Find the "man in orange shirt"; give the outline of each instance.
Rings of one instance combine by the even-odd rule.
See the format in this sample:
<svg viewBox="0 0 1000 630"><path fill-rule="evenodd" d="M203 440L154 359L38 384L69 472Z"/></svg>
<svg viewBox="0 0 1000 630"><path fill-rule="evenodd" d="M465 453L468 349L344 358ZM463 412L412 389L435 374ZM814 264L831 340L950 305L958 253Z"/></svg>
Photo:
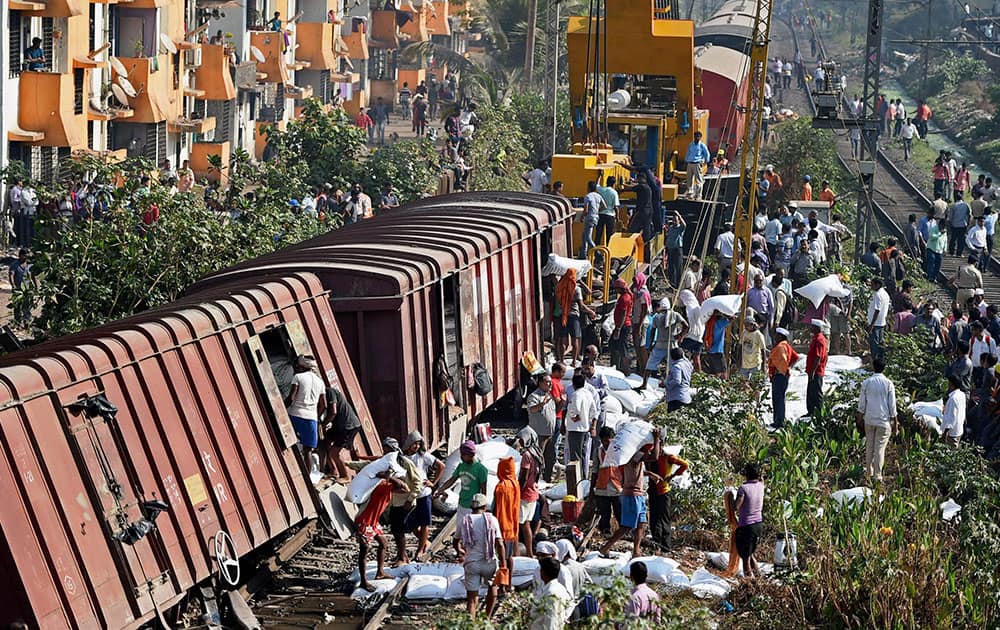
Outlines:
<svg viewBox="0 0 1000 630"><path fill-rule="evenodd" d="M803 179L802 192L801 199L804 201L812 201L812 195L811 176L807 175Z"/></svg>
<svg viewBox="0 0 1000 630"><path fill-rule="evenodd" d="M835 193L832 190L828 181L823 179L822 185L822 189L819 195L819 200L823 201L827 201L832 209L834 205L836 197Z"/></svg>
<svg viewBox="0 0 1000 630"><path fill-rule="evenodd" d="M768 364L768 370L772 385L773 423L774 428L782 428L785 420L785 398L788 386L791 367L798 361L799 356L788 342L790 335L787 329L779 327L775 331L775 345L771 352Z"/></svg>
<svg viewBox="0 0 1000 630"><path fill-rule="evenodd" d="M773 164L768 164L765 168L764 178L769 182L768 193L768 200L774 200L778 199L777 194L782 188L782 181L780 175L775 172Z"/></svg>

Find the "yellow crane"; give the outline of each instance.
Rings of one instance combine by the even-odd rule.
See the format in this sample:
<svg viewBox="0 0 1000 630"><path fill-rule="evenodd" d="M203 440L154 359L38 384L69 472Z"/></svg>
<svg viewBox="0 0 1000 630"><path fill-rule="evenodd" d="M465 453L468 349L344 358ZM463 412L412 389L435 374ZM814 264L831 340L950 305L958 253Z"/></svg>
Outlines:
<svg viewBox="0 0 1000 630"><path fill-rule="evenodd" d="M747 117L741 145L739 190L734 219L734 231L735 239L729 290L735 295L738 288L738 267L742 263L744 279L743 299L738 321L731 328L735 336L742 331L747 309L747 292L751 282L749 276L750 248L753 231L753 222L758 201L758 181L757 176L761 146L765 140L762 136L763 125L764 91L767 74L768 51L773 0L757 0L752 38L750 45L750 64L749 83L744 106Z"/></svg>

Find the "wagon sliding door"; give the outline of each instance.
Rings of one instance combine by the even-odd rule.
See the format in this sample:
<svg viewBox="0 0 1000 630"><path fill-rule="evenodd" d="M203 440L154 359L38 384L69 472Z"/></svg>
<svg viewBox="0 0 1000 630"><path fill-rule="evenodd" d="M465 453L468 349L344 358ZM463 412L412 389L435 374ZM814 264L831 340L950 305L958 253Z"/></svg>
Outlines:
<svg viewBox="0 0 1000 630"><path fill-rule="evenodd" d="M296 444L298 440L286 409L284 401L293 370L292 366L295 359L299 354L312 354L302 323L298 321L290 321L285 324L264 331L247 339L245 345L249 366L256 378L258 387L279 442L283 448L288 448Z"/></svg>
<svg viewBox="0 0 1000 630"><path fill-rule="evenodd" d="M144 616L154 609L153 601L164 602L174 594L170 575L164 570L166 554L160 537L154 529L135 541L129 537L135 535L131 529L145 518L142 507L144 491L138 484L136 471L131 464L132 455L127 450L114 413L99 414L86 412L71 403L62 409L71 444L78 450L78 460L86 465L80 472L92 496L92 504L101 510L96 524L80 523L80 527L102 527L122 576L129 576L131 584L122 584L130 597L129 605L135 617ZM96 580L100 576L92 575L85 577ZM116 406L120 401L110 400ZM78 500L67 496L66 500Z"/></svg>

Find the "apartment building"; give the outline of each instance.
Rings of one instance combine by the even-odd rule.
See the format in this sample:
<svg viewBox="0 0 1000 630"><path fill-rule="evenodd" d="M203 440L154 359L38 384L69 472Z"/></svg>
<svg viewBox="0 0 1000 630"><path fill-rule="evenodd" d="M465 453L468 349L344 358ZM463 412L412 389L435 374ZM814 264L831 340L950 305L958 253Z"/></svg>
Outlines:
<svg viewBox="0 0 1000 630"><path fill-rule="evenodd" d="M21 160L32 177L49 181L58 178L65 158L78 151L87 151L113 161L140 154L159 164L169 159L175 167L187 159L200 178L225 178L211 167L209 157L218 154L224 164L240 148L261 159L266 151L265 126L285 127L309 97L328 104L339 98L352 116L380 95L392 104L404 80L414 87L434 70L444 73L427 53L402 62L401 49L432 40L458 51L461 39L453 37L453 26L461 22L447 0L415 0L399 7L359 0L9 0L2 5L9 41L0 58L0 126L3 132L1 161Z"/></svg>

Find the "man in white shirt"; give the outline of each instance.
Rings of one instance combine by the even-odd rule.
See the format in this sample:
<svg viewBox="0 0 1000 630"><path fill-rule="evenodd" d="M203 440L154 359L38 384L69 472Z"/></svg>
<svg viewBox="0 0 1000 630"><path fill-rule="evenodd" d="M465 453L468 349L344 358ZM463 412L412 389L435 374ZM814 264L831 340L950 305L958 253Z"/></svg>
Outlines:
<svg viewBox="0 0 1000 630"><path fill-rule="evenodd" d="M872 360L878 358L883 360L885 351L884 334L891 303L890 296L883 286L883 280L879 276L871 279L872 296L869 304L866 322L868 327L870 352Z"/></svg>
<svg viewBox="0 0 1000 630"><path fill-rule="evenodd" d="M534 169L523 175L523 178L528 185L531 193L540 193L544 192L544 186L550 182L546 172L547 164L545 161L541 161Z"/></svg>
<svg viewBox="0 0 1000 630"><path fill-rule="evenodd" d="M915 135L917 135L917 129L911 120L908 119L903 122L898 135L902 139L904 152L904 160L908 160L910 156L912 148L912 142Z"/></svg>
<svg viewBox="0 0 1000 630"><path fill-rule="evenodd" d="M858 420L864 423L866 450L864 468L867 475L877 481L881 481L886 448L895 425L897 416L896 401L894 385L884 374L885 362L881 359L874 359L873 364L874 374L862 382L861 386L857 411Z"/></svg>
<svg viewBox="0 0 1000 630"><path fill-rule="evenodd" d="M306 461L310 462L311 453L318 445L318 419L324 414L326 407L325 383L313 370L318 366L313 356L301 355L296 358L295 370L286 400L287 412L297 436L303 447Z"/></svg>
<svg viewBox="0 0 1000 630"><path fill-rule="evenodd" d="M985 216L979 216L976 220L975 224L967 230L965 239L966 245L970 250L972 255L976 256L978 261L976 266L983 272L987 271L989 262L989 254L987 246L987 229L985 223Z"/></svg>
<svg viewBox="0 0 1000 630"><path fill-rule="evenodd" d="M565 586L558 581L561 566L554 557L546 557L539 560L539 569L543 583L534 593L536 602L531 609L529 630L563 630L573 610L572 599Z"/></svg>
<svg viewBox="0 0 1000 630"><path fill-rule="evenodd" d="M990 336L986 331L983 324L979 319L970 323L971 336L969 340L970 346L970 352L969 356L974 366L980 366L980 359L983 354L989 354L994 356L998 356L998 352L997 341ZM978 368L974 367L974 382L979 379L975 378L981 374L983 368Z"/></svg>
<svg viewBox="0 0 1000 630"><path fill-rule="evenodd" d="M467 612L471 617L475 618L478 605L480 588L485 585L488 589L485 605L487 619L492 614L497 598L497 587L494 581L499 566L506 566L505 549L499 523L494 515L485 512L488 502L486 495L477 494L472 497L471 510L457 526L465 556L463 581L467 594Z"/></svg>
<svg viewBox="0 0 1000 630"><path fill-rule="evenodd" d="M724 226L724 231L718 235L715 244L715 250L719 260L720 270L730 268L731 266L734 253L735 237L732 223L727 222Z"/></svg>
<svg viewBox="0 0 1000 630"><path fill-rule="evenodd" d="M944 405L941 426L942 435L949 444L957 445L964 432L964 426L966 418L967 395L961 388L959 377L952 374L949 378L949 392Z"/></svg>
<svg viewBox="0 0 1000 630"><path fill-rule="evenodd" d="M599 414L599 406L596 397L588 390L586 376L581 368L574 372L572 383L573 391L569 398L565 415L564 432L567 441L566 446L566 456L568 462L577 461L581 462L584 478L590 478L590 446L592 437L596 437L597 422Z"/></svg>

